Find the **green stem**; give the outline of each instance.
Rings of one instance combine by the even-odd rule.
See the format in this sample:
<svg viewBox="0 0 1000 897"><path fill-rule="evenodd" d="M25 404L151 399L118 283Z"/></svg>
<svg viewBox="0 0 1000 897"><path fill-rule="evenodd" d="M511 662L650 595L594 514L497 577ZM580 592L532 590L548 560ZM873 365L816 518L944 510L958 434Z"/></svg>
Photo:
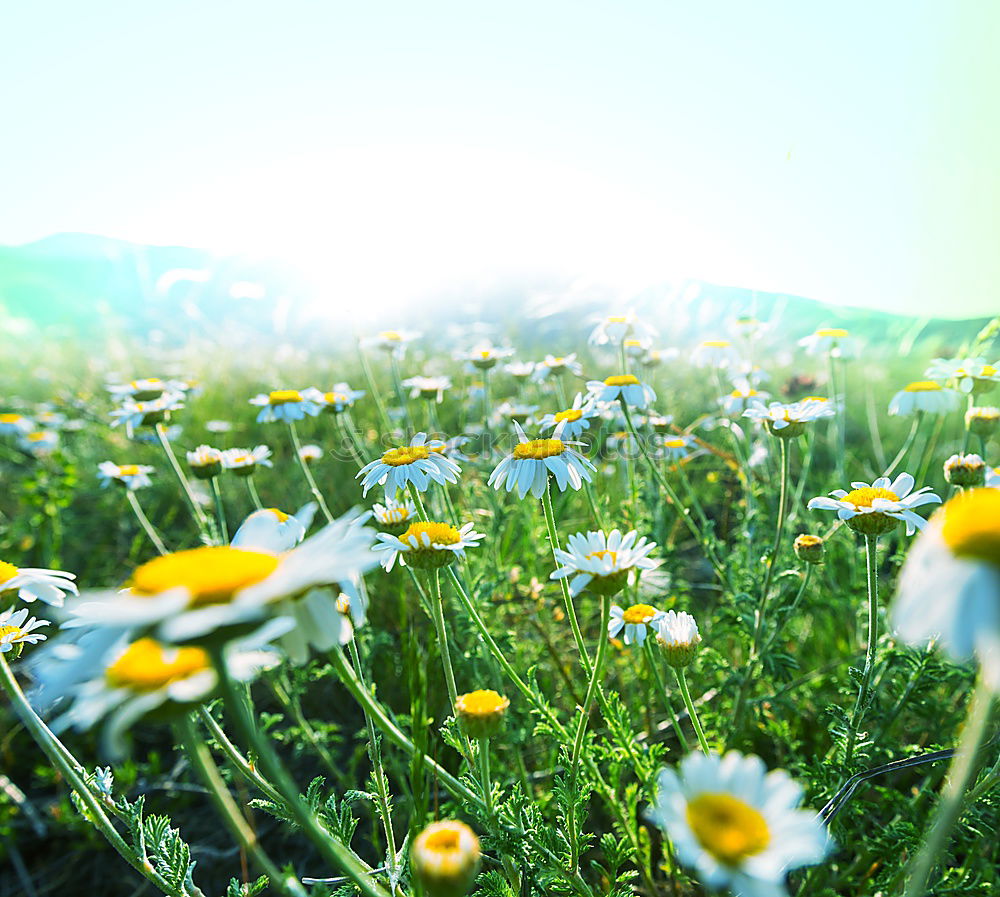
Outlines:
<svg viewBox="0 0 1000 897"><path fill-rule="evenodd" d="M450 651L446 625L444 617L442 592L439 569L435 569L432 574L432 580L433 588L431 594L432 617L442 661L449 698L449 709L451 714L455 714L458 695ZM463 735L460 739L466 748L465 757L471 767L472 761L472 749L467 737Z"/></svg>
<svg viewBox="0 0 1000 897"><path fill-rule="evenodd" d="M455 797L482 806L482 802L478 795L429 757L418 750L413 743L395 724L369 690L359 679L348 663L340 646L335 646L330 655L335 670L341 681L355 699L370 716L373 722L393 744L402 749L408 756L417 758L425 768L437 778L445 789Z"/></svg>
<svg viewBox="0 0 1000 897"><path fill-rule="evenodd" d="M126 488L126 496L131 508L141 527L160 555L164 555L169 553L166 547L142 509L133 490Z"/></svg>
<svg viewBox="0 0 1000 897"><path fill-rule="evenodd" d="M240 844L251 856L262 872L267 875L270 882L286 897L306 897L307 891L295 877L281 872L261 846L256 835L243 816L228 790L207 748L198 736L191 716L181 716L176 726L179 741L183 744L192 766L207 787L209 795L223 821Z"/></svg>
<svg viewBox="0 0 1000 897"><path fill-rule="evenodd" d="M770 589L782 545L786 515L787 494L790 465L790 454L788 448L788 439L779 437L780 449L780 481L779 502L774 541L769 556L756 617L754 634L750 657L752 661L757 658L764 628L764 622Z"/></svg>
<svg viewBox="0 0 1000 897"><path fill-rule="evenodd" d="M218 481L218 477L214 476L210 478L211 489L213 496L218 524L223 544L228 544L229 540L229 534L225 511L220 486Z"/></svg>
<svg viewBox="0 0 1000 897"><path fill-rule="evenodd" d="M988 727L993 701L992 691L979 679L969 703L966 722L958 749L953 760L932 827L920 851L911 864L911 874L905 888L904 897L924 897L927 893L930 876L941 852L946 848L951 832L961 813L966 790L974 775L979 764L978 752Z"/></svg>
<svg viewBox="0 0 1000 897"><path fill-rule="evenodd" d="M571 596L567 576L559 579L567 616L570 622L575 642L585 671L588 675L592 672L592 668L575 610L574 604ZM550 547L554 563L557 569L560 565L556 557L556 551L559 546L554 513L551 498L550 484L547 479L545 491L542 496L542 504Z"/></svg>
<svg viewBox="0 0 1000 897"><path fill-rule="evenodd" d="M259 731L250 715L245 699L239 694L230 675L221 646L214 646L211 652L226 706L242 736L258 755L262 767L282 795L296 823L316 846L323 857L330 865L344 873L367 897L389 897L388 892L373 879L368 868L351 849L321 825L302 797L297 787L268 740Z"/></svg>
<svg viewBox="0 0 1000 897"><path fill-rule="evenodd" d="M205 542L209 544L215 542L208 520L193 494L191 487L182 469L179 464L168 439L162 423L155 423L154 430L162 448L188 502L200 534Z"/></svg>
<svg viewBox="0 0 1000 897"><path fill-rule="evenodd" d="M234 768L251 784L258 788L268 799L277 804L284 805L284 799L277 791L254 767L232 742L204 704L198 707L199 716L211 735L216 741Z"/></svg>
<svg viewBox="0 0 1000 897"><path fill-rule="evenodd" d="M911 449L917 435L922 418L924 412L918 411L914 414L914 419L908 434L900 450L884 472L883 476L890 477L895 469L902 461Z"/></svg>
<svg viewBox="0 0 1000 897"><path fill-rule="evenodd" d="M865 663L858 697L850 724L845 757L845 765L849 764L852 758L858 732L867 703L874 666L877 643L878 586L877 579L877 537L865 535L869 620L868 642Z"/></svg>
<svg viewBox="0 0 1000 897"><path fill-rule="evenodd" d="M691 718L702 751L707 755L712 752L709 746L702 727L695 707L691 697L684 670L681 668L673 667L681 693L690 718Z"/></svg>
<svg viewBox="0 0 1000 897"><path fill-rule="evenodd" d="M321 742L315 731L304 715L300 701L291 695L284 682L279 680L280 672L265 672L264 677L278 701L285 711L291 715L302 734L328 771L334 776L339 775L341 771L336 762Z"/></svg>
<svg viewBox="0 0 1000 897"><path fill-rule="evenodd" d="M295 458L307 482L311 493L328 523L333 523L334 519L318 486L306 462L301 455L301 446L294 421L287 421Z"/></svg>
<svg viewBox="0 0 1000 897"><path fill-rule="evenodd" d="M249 475L244 478L251 501L256 510L262 510L263 506L254 482L253 476Z"/></svg>
<svg viewBox="0 0 1000 897"><path fill-rule="evenodd" d="M186 897L185 891L169 884L149 863L145 857L140 857L118 832L83 778L82 768L35 712L21 690L4 657L0 653L0 684L6 692L17 714L32 737L62 776L69 786L79 797L89 814L88 821L96 827L121 857L141 875L170 897Z"/></svg>
<svg viewBox="0 0 1000 897"><path fill-rule="evenodd" d="M416 507L418 516L422 522L428 522L429 518L419 492L414 484L411 481L408 485L408 491Z"/></svg>
<svg viewBox="0 0 1000 897"><path fill-rule="evenodd" d="M392 429L390 420L385 406L383 402L379 391L376 387L366 355L359 342L358 348L358 352L361 362L362 368L370 394L375 402L383 427L383 431L387 433Z"/></svg>
<svg viewBox="0 0 1000 897"><path fill-rule="evenodd" d="M672 726L685 753L689 752L690 748L686 737L680 724L668 695L664 681L656 661L652 639L648 637L643 641L643 649L647 663L655 678L660 694L663 698Z"/></svg>
<svg viewBox="0 0 1000 897"><path fill-rule="evenodd" d="M580 709L577 728L570 759L570 795L576 796L580 765L580 755L591 710L606 657L609 638L607 632L610 616L611 596L601 595L601 625L596 659L593 666L583 705ZM570 870L574 872L578 869L579 851L579 840L577 832L577 809L573 805L568 813L569 841L571 848L571 857Z"/></svg>
<svg viewBox="0 0 1000 897"><path fill-rule="evenodd" d="M399 370L398 362L394 353L390 357L390 365L396 394L400 407L404 414L408 430L407 436L411 435L414 431L413 425Z"/></svg>

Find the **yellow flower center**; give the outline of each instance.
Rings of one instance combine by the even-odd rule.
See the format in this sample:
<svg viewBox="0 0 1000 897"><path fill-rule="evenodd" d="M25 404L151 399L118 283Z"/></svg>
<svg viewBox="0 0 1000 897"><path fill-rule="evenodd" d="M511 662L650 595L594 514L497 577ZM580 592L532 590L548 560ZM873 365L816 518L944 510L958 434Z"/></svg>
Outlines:
<svg viewBox="0 0 1000 897"><path fill-rule="evenodd" d="M23 419L22 415L14 413L4 413L0 415L0 423L5 424L13 424Z"/></svg>
<svg viewBox="0 0 1000 897"><path fill-rule="evenodd" d="M278 567L279 559L274 555L222 546L206 546L161 556L140 566L132 575L131 589L138 594L152 595L176 588L186 588L191 595L191 606L198 606L228 602L239 590L264 580Z"/></svg>
<svg viewBox="0 0 1000 897"><path fill-rule="evenodd" d="M639 382L638 378L630 374L625 374L621 375L614 375L605 379L604 384L607 386L621 386L638 384Z"/></svg>
<svg viewBox="0 0 1000 897"><path fill-rule="evenodd" d="M265 510L271 513L277 519L279 523L283 523L288 520L290 515L276 508L267 508Z"/></svg>
<svg viewBox="0 0 1000 897"><path fill-rule="evenodd" d="M590 553L586 555L587 560L595 558L603 560L603 559L610 558L613 565L617 565L617 552L609 549L602 549Z"/></svg>
<svg viewBox="0 0 1000 897"><path fill-rule="evenodd" d="M686 442L680 438L671 438L663 440L663 447L674 448L686 448Z"/></svg>
<svg viewBox="0 0 1000 897"><path fill-rule="evenodd" d="M47 433L43 431L35 431L28 434L27 439L32 442L40 442L46 439Z"/></svg>
<svg viewBox="0 0 1000 897"><path fill-rule="evenodd" d="M840 328L827 328L825 329L820 329L815 331L815 336L839 339L847 337L849 334L847 330Z"/></svg>
<svg viewBox="0 0 1000 897"><path fill-rule="evenodd" d="M389 341L401 341L402 337L397 331L384 331L380 333L380 337L384 340Z"/></svg>
<svg viewBox="0 0 1000 897"><path fill-rule="evenodd" d="M487 716L503 712L509 707L510 701L493 690L477 690L470 693L458 696L456 703L456 710L466 715Z"/></svg>
<svg viewBox="0 0 1000 897"><path fill-rule="evenodd" d="M129 646L126 650L105 672L106 679L112 687L129 689L142 692L159 690L173 682L188 678L210 668L210 660L206 651L196 647L168 648L151 638L141 638Z"/></svg>
<svg viewBox="0 0 1000 897"><path fill-rule="evenodd" d="M736 389L733 390L730 395L735 398L758 396L758 392L754 389L750 388L744 391Z"/></svg>
<svg viewBox="0 0 1000 897"><path fill-rule="evenodd" d="M118 467L118 476L124 477L129 476L137 476L139 473L139 466L134 464L132 465L123 465Z"/></svg>
<svg viewBox="0 0 1000 897"><path fill-rule="evenodd" d="M411 464L429 457L429 449L425 446L405 446L403 447L387 450L382 457L382 463L395 467Z"/></svg>
<svg viewBox="0 0 1000 897"><path fill-rule="evenodd" d="M302 402L302 396L298 390L278 390L270 392L268 400L270 405L277 405L289 403Z"/></svg>
<svg viewBox="0 0 1000 897"><path fill-rule="evenodd" d="M907 392L942 391L942 386L934 381L926 380L924 381L915 381L908 384L903 390Z"/></svg>
<svg viewBox="0 0 1000 897"><path fill-rule="evenodd" d="M459 851L459 832L449 829L440 829L431 833L424 842L425 848L434 852L449 853Z"/></svg>
<svg viewBox="0 0 1000 897"><path fill-rule="evenodd" d="M554 421L558 423L566 421L573 422L578 421L582 416L584 412L580 409L568 409L563 411L557 412L554 416Z"/></svg>
<svg viewBox="0 0 1000 897"><path fill-rule="evenodd" d="M942 511L944 519L942 533L945 542L956 556L985 561L1000 567L1000 490L989 488L979 488L960 494L946 503Z"/></svg>
<svg viewBox="0 0 1000 897"><path fill-rule="evenodd" d="M1000 419L1000 409L989 407L972 408L968 413L968 418L975 420L983 420L987 421Z"/></svg>
<svg viewBox="0 0 1000 897"><path fill-rule="evenodd" d="M641 348L642 344L640 340L636 339L628 339L624 341L624 346L627 348Z"/></svg>
<svg viewBox="0 0 1000 897"><path fill-rule="evenodd" d="M324 400L329 404L348 404L349 400L346 394L334 392L326 392L324 395Z"/></svg>
<svg viewBox="0 0 1000 897"><path fill-rule="evenodd" d="M608 323L627 323L627 316L610 316L606 319Z"/></svg>
<svg viewBox="0 0 1000 897"><path fill-rule="evenodd" d="M727 340L707 340L702 342L702 347L707 348L728 348L731 346L731 342Z"/></svg>
<svg viewBox="0 0 1000 897"><path fill-rule="evenodd" d="M19 573L19 568L9 563L0 560L0 585L9 581L15 577Z"/></svg>
<svg viewBox="0 0 1000 897"><path fill-rule="evenodd" d="M396 524L404 522L409 516L409 510L404 507L385 510L384 519L387 522Z"/></svg>
<svg viewBox="0 0 1000 897"><path fill-rule="evenodd" d="M565 450L565 444L559 439L540 439L518 444L514 449L513 457L518 460L525 460L529 459L540 460L550 457L561 455Z"/></svg>
<svg viewBox="0 0 1000 897"><path fill-rule="evenodd" d="M800 401L807 402L811 401L816 402L827 402L829 398L822 396L818 396L814 395L805 397Z"/></svg>
<svg viewBox="0 0 1000 897"><path fill-rule="evenodd" d="M480 350L479 354L481 358L485 360L492 356L492 350Z"/></svg>
<svg viewBox="0 0 1000 897"><path fill-rule="evenodd" d="M823 543L823 539L821 537L811 534L800 534L795 541L801 546L815 546Z"/></svg>
<svg viewBox="0 0 1000 897"><path fill-rule="evenodd" d="M874 499L887 499L891 501L899 501L899 496L894 492L884 488L865 487L853 490L844 496L841 500L859 507L872 507L872 503Z"/></svg>
<svg viewBox="0 0 1000 897"><path fill-rule="evenodd" d="M560 356L553 358L551 362L548 362L552 365L560 365L565 363L565 357Z"/></svg>
<svg viewBox="0 0 1000 897"><path fill-rule="evenodd" d="M245 464L253 461L252 456L247 454L238 454L233 459L233 463Z"/></svg>
<svg viewBox="0 0 1000 897"><path fill-rule="evenodd" d="M144 380L132 380L129 385L133 390L139 390L145 388L155 387L162 383L161 378L148 378Z"/></svg>
<svg viewBox="0 0 1000 897"><path fill-rule="evenodd" d="M11 640L17 640L27 633L19 627L11 625L0 626L0 639L13 635L15 637Z"/></svg>
<svg viewBox="0 0 1000 897"><path fill-rule="evenodd" d="M459 530L449 524L441 522L413 522L399 538L406 544L409 544L410 537L416 537L418 543L423 549L423 541L422 536L426 533L430 540L431 544L451 545L456 544L462 539Z"/></svg>
<svg viewBox="0 0 1000 897"><path fill-rule="evenodd" d="M642 624L647 623L653 618L656 613L655 607L645 604L638 604L630 607L623 612L623 619L626 624Z"/></svg>
<svg viewBox="0 0 1000 897"><path fill-rule="evenodd" d="M763 851L770 842L770 833L766 821L760 812L743 801L727 793L703 793L688 802L686 813L688 823L702 847L723 864L736 867L745 859Z"/></svg>

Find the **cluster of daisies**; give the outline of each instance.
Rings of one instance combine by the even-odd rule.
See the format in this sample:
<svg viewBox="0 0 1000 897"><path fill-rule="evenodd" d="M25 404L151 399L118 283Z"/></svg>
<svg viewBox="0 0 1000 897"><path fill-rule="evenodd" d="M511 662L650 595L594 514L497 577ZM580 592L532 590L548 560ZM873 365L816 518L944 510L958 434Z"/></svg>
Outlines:
<svg viewBox="0 0 1000 897"><path fill-rule="evenodd" d="M488 539L453 509L449 487L462 485L464 464L473 463L495 491L547 501L553 486L561 492L589 489L596 469L580 439L590 429L612 430L606 445L628 454L642 438L650 459L682 460L695 452L700 441L654 410L656 391L636 374L681 354L655 345L656 330L629 311L597 320L588 342L617 352L618 373L589 380L577 355L548 355L540 362L514 360L514 349L482 342L458 354L484 412L480 434L509 426L516 441L497 459L491 441L478 455L464 453L469 437L413 432L405 397L423 400L429 430L454 384L450 376L429 373L403 378L398 369L419 332L386 330L362 344L387 353L399 394L386 419L409 427L374 459L363 442L352 443L362 499L378 487L381 502L332 517L307 470L325 454L319 445L300 445L295 424L329 413L353 440L352 408L368 394L340 381L331 390L279 388L250 398L258 424L286 424L315 500L294 513L260 506L252 474L271 465L271 450L198 446L184 454L188 475L213 485L224 470L244 478L258 509L244 519L230 540L223 528L201 531L205 544L173 552L156 540L159 555L132 570L122 588L78 592L72 573L0 565L0 654L16 660L26 646L43 642L49 621L37 619L22 605L40 601L60 611L61 632L31 658L39 703L54 713L53 728L89 728L103 722L107 750L120 754L129 728L142 717L185 713L217 692L221 673L243 682L286 660L298 664L350 641L367 620L371 571L405 567L418 580L462 563ZM958 662L977 661L985 679L1000 691L1000 487L1000 475L965 447L945 463L946 477L958 492L928 522L916 510L943 500L905 472L809 499L808 509L833 512L853 531L873 541L903 524L908 535L921 531L904 565L892 619L900 637L915 645L934 640ZM802 790L782 770L768 772L759 758L732 752L721 756L707 749L692 708L704 750L689 753L677 770L663 769L648 817L667 833L678 856L710 888L725 886L746 897L783 894L786 870L822 860L830 845L816 813L800 808ZM690 665L703 638L692 614L639 601L658 591L656 545L634 530L576 532L554 550L550 580L564 588L569 608L584 591L613 602L605 636L646 651L653 645L676 671ZM741 318L732 338L703 340L690 354L692 365L717 373L718 405L734 435L743 436L734 419L750 420L762 438L793 439L843 411L836 394L776 403L764 388L768 376L754 364L752 348L764 325ZM953 413L967 396L966 431L985 443L997 432L1000 410L973 402L1000 383L998 369L983 358L936 359L924 375L891 399L890 415ZM191 488L170 446L170 418L197 395L195 383L148 378L108 387L116 405L110 420L135 438L152 430L186 491ZM416 838L413 865L429 882L459 868L465 891L480 863L475 833L458 823L439 823ZM470 736L485 737L510 702L495 692L479 690L460 696L453 710ZM492 409L489 378L494 369L535 385L556 411L510 399ZM800 340L806 352L841 362L857 355L857 341L844 329L827 327ZM140 516L133 492L150 484L153 466L105 461L98 468L102 482L120 484ZM12 413L0 415L0 432L30 437L35 424ZM822 539L799 535L795 552L810 564L821 558ZM569 403L565 383L576 379L585 383ZM325 519L310 536L318 512Z"/></svg>

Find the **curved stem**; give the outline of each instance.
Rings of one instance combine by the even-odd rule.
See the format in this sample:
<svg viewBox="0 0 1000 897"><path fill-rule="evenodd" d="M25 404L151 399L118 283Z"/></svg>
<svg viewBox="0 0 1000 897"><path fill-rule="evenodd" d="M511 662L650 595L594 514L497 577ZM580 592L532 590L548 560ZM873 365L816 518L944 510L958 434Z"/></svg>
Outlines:
<svg viewBox="0 0 1000 897"><path fill-rule="evenodd" d="M569 794L575 796L578 782L580 753L582 748L591 710L606 657L609 638L607 633L610 616L611 596L601 595L601 627L599 631L598 649L584 701L580 709L578 723L570 760L570 781ZM568 813L569 841L571 849L571 871L577 871L579 856L579 839L577 835L577 809L573 805Z"/></svg>
<svg viewBox="0 0 1000 897"><path fill-rule="evenodd" d="M779 501L774 541L770 552L755 623L755 627L751 652L751 661L757 658L760 647L760 642L763 632L765 615L770 589L782 544L786 514L786 503L790 465L790 454L788 450L788 439L779 437L781 463Z"/></svg>
<svg viewBox="0 0 1000 897"><path fill-rule="evenodd" d="M207 748L197 735L191 716L182 716L176 726L178 739L183 745L193 767L208 789L209 795L226 825L241 845L252 857L262 872L266 874L271 884L288 897L306 897L306 890L294 876L283 874L266 853L229 792Z"/></svg>
<svg viewBox="0 0 1000 897"><path fill-rule="evenodd" d="M442 661L449 698L449 709L451 714L455 714L458 695L450 651L446 625L443 610L443 601L440 578L440 569L434 569L432 576L433 587L431 597L432 616ZM465 758L472 766L472 749L467 737L463 733L459 739L466 747Z"/></svg>
<svg viewBox="0 0 1000 897"><path fill-rule="evenodd" d="M169 553L166 547L142 509L133 490L126 488L126 496L132 510L144 532L153 544L159 554L164 555Z"/></svg>
<svg viewBox="0 0 1000 897"><path fill-rule="evenodd" d="M149 863L145 857L140 857L118 832L84 779L82 768L35 712L21 690L4 657L0 653L0 683L29 733L79 798L89 814L88 821L96 827L121 857L141 875L170 897L185 897L185 891L170 885Z"/></svg>
<svg viewBox="0 0 1000 897"><path fill-rule="evenodd" d="M284 799L273 786L265 779L261 775L228 737L222 728L216 721L210 712L203 704L198 707L199 716L234 768L250 783L259 789L268 799L277 804L284 805Z"/></svg>
<svg viewBox="0 0 1000 897"><path fill-rule="evenodd" d="M589 675L592 671L590 659L588 655L570 592L567 578L562 576L559 580L567 616L570 622L575 642L585 671ZM549 542L554 564L557 569L560 565L555 555L559 544L551 498L550 484L547 479L545 491L542 496L542 503Z"/></svg>
<svg viewBox="0 0 1000 897"><path fill-rule="evenodd" d="M300 442L294 421L288 421L289 431L296 460L306 480L310 490L327 522L332 523L334 519L321 492L318 487L306 461L302 458Z"/></svg>
<svg viewBox="0 0 1000 897"><path fill-rule="evenodd" d="M664 681L657 664L651 638L647 637L642 644L647 663L654 676L668 712L669 718L680 743L686 754L690 749L689 744L677 717L668 695Z"/></svg>
<svg viewBox="0 0 1000 897"><path fill-rule="evenodd" d="M961 813L965 792L978 766L978 751L987 730L993 702L993 692L979 679L969 703L966 723L958 750L954 758L933 825L920 851L911 864L912 871L904 893L904 897L925 897L930 877L939 855L946 846L951 832Z"/></svg>
<svg viewBox="0 0 1000 897"><path fill-rule="evenodd" d="M877 641L877 622L878 602L877 579L877 537L865 535L869 615L869 626L865 665L858 697L851 720L845 756L845 765L849 764L852 758L858 732L867 703L874 666Z"/></svg>
<svg viewBox="0 0 1000 897"><path fill-rule="evenodd" d="M703 730L695 707L691 697L684 670L681 668L673 667L681 693L690 718L691 718L701 749L707 756L711 751Z"/></svg>
<svg viewBox="0 0 1000 897"><path fill-rule="evenodd" d="M228 526L220 487L217 476L210 477L210 484L215 506L218 523L221 539L223 544L228 544L229 540Z"/></svg>
<svg viewBox="0 0 1000 897"><path fill-rule="evenodd" d="M889 477L911 449L917 435L922 418L923 412L918 410L914 415L914 419L908 434L901 448L893 460L886 469L883 476Z"/></svg>
<svg viewBox="0 0 1000 897"><path fill-rule="evenodd" d="M371 876L368 868L351 849L321 825L303 799L297 787L268 740L259 731L250 716L245 699L238 692L230 675L221 646L214 646L211 652L226 706L241 734L258 755L262 768L275 783L276 788L282 795L295 821L314 844L326 861L349 877L367 897L389 897L388 893Z"/></svg>
<svg viewBox="0 0 1000 897"><path fill-rule="evenodd" d="M253 475L247 475L245 479L246 486L252 502L256 510L262 510L263 506L254 482Z"/></svg>
<svg viewBox="0 0 1000 897"><path fill-rule="evenodd" d="M196 499L189 483L179 464L168 439L162 423L155 423L154 430L160 444L188 502L202 538L209 544L215 542L208 519Z"/></svg>

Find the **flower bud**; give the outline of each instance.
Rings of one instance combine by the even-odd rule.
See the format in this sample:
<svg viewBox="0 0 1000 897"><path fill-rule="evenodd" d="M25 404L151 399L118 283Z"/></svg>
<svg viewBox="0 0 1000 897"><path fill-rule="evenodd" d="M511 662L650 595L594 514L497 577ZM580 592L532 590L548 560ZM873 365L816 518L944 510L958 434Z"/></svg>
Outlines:
<svg viewBox="0 0 1000 897"><path fill-rule="evenodd" d="M481 854L478 838L471 828L459 821L447 820L433 823L425 828L415 839L410 852L410 863L413 874L430 897L463 897L469 890L479 870Z"/></svg>
<svg viewBox="0 0 1000 897"><path fill-rule="evenodd" d="M669 610L659 618L655 625L655 638L668 664L676 668L686 667L693 661L698 646L702 640L694 617L686 613Z"/></svg>
<svg viewBox="0 0 1000 897"><path fill-rule="evenodd" d="M970 487L981 486L985 483L986 467L984 460L977 454L956 454L947 459L944 463L944 474L948 483L960 487Z"/></svg>
<svg viewBox="0 0 1000 897"><path fill-rule="evenodd" d="M825 543L822 537L811 534L801 534L795 538L793 547L796 555L801 561L812 564L819 564L823 561L825 550Z"/></svg>
<svg viewBox="0 0 1000 897"><path fill-rule="evenodd" d="M492 690L478 690L457 697L454 710L463 728L470 738L487 738L496 735L502 728L506 712L510 704L509 699Z"/></svg>
<svg viewBox="0 0 1000 897"><path fill-rule="evenodd" d="M1000 424L1000 408L984 406L970 408L967 412L965 418L967 429L974 434L984 437L992 435Z"/></svg>

